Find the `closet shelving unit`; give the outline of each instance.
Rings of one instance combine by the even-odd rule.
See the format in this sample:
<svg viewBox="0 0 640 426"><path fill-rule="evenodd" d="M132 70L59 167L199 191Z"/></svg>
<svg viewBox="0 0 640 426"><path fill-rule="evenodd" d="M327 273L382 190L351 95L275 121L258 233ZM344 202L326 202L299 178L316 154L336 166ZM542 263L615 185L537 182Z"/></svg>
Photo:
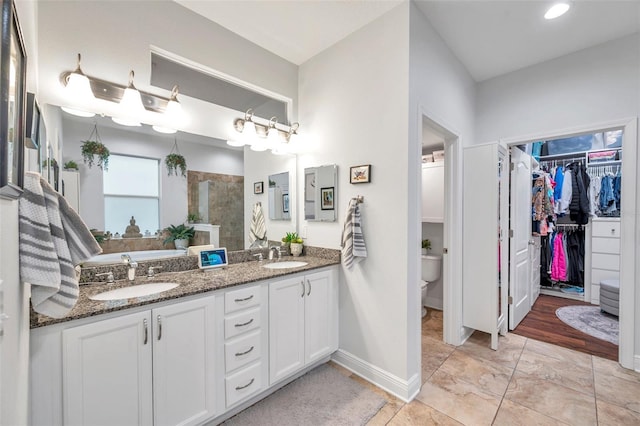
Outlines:
<svg viewBox="0 0 640 426"><path fill-rule="evenodd" d="M622 163L622 147L613 147L604 149L540 156L538 161L541 167L548 166L565 166L573 162L580 161L585 165L588 171L598 167L607 167L610 172L615 173L619 171ZM592 255L585 255L584 293L580 294L568 293L563 293L559 291L560 287L541 286L540 293L589 302L598 304L598 297L597 293L599 285L593 283L594 280L598 281L600 274L598 269L592 270ZM570 229L584 226L586 231L585 240L585 253L591 254L592 250L592 220L590 219L588 225L581 225L569 223L564 223L560 220L557 224L558 228ZM615 159L611 160L594 160L588 155L591 153L616 151ZM609 218L603 217L598 220L607 220L615 222L615 218Z"/></svg>

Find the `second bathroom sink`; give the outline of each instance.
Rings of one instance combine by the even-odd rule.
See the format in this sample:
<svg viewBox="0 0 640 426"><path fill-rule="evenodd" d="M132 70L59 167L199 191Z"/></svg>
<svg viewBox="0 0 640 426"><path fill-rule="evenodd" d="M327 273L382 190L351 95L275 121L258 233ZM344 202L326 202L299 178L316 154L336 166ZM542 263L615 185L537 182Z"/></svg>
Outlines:
<svg viewBox="0 0 640 426"><path fill-rule="evenodd" d="M276 262L265 265L262 267L269 269L283 269L294 268L304 266L308 264L308 262L300 261L283 261L281 262Z"/></svg>

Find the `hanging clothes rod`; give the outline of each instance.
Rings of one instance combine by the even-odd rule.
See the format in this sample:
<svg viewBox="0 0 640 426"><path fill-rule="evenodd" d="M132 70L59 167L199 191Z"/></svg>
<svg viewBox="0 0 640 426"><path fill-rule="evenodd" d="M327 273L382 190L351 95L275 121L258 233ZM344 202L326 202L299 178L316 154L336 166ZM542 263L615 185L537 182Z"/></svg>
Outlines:
<svg viewBox="0 0 640 426"><path fill-rule="evenodd" d="M558 223L556 223L555 226L556 227L577 228L585 225L576 224Z"/></svg>

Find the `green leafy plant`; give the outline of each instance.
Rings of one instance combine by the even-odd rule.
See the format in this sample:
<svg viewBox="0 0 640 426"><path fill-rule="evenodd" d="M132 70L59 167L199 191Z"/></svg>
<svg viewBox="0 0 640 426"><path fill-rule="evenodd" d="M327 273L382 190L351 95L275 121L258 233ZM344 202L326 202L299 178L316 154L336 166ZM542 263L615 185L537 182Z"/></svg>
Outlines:
<svg viewBox="0 0 640 426"><path fill-rule="evenodd" d="M200 214L196 212L191 212L193 213L189 213L187 217L188 222L192 223L199 222L201 219Z"/></svg>
<svg viewBox="0 0 640 426"><path fill-rule="evenodd" d="M428 250L432 249L431 248L431 243L429 239L423 239L422 242L422 248Z"/></svg>
<svg viewBox="0 0 640 426"><path fill-rule="evenodd" d="M168 174L170 176L174 174L178 177L178 168L182 176L185 177L186 175L187 166L185 158L181 155L176 153L170 153L165 159L165 164L167 168Z"/></svg>
<svg viewBox="0 0 640 426"><path fill-rule="evenodd" d="M169 233L169 236L165 238L163 244L167 244L175 241L176 240L193 238L195 234L195 230L194 227L188 227L183 224L178 225L171 225L163 230Z"/></svg>
<svg viewBox="0 0 640 426"><path fill-rule="evenodd" d="M292 232L292 233L287 232L285 236L282 238L282 242L285 243L303 243L302 237L301 239L296 232Z"/></svg>
<svg viewBox="0 0 640 426"><path fill-rule="evenodd" d="M64 163L63 168L67 170L78 170L78 165L75 161L71 160L67 161L69 162Z"/></svg>
<svg viewBox="0 0 640 426"><path fill-rule="evenodd" d="M97 140L85 140L87 141L82 141L81 152L85 165L86 164L91 168L95 163L100 168L104 170L108 170L108 163L110 152L106 146Z"/></svg>

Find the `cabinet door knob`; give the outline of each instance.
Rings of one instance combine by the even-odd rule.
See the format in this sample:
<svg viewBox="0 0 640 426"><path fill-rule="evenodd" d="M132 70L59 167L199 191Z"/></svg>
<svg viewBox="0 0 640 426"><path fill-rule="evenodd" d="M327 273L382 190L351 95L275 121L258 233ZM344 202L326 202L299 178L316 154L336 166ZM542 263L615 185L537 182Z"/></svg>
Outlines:
<svg viewBox="0 0 640 426"><path fill-rule="evenodd" d="M146 319L143 319L143 333L144 337L143 340L143 344L146 345L148 341L148 323Z"/></svg>
<svg viewBox="0 0 640 426"><path fill-rule="evenodd" d="M304 281L301 281L302 290L301 297L301 298L304 297L305 292L305 288Z"/></svg>
<svg viewBox="0 0 640 426"><path fill-rule="evenodd" d="M310 296L311 290L311 284L310 280L307 280L308 288L307 296Z"/></svg>
<svg viewBox="0 0 640 426"><path fill-rule="evenodd" d="M158 341L161 340L162 334L162 327L161 316L159 315L157 316L158 330L158 335L157 339Z"/></svg>
<svg viewBox="0 0 640 426"><path fill-rule="evenodd" d="M252 323L254 319L252 317L250 320L244 323L239 324L235 324L235 327L242 327L248 325Z"/></svg>
<svg viewBox="0 0 640 426"><path fill-rule="evenodd" d="M245 298L238 299L234 299L235 302L238 303L250 300L251 299L255 296L253 294Z"/></svg>
<svg viewBox="0 0 640 426"><path fill-rule="evenodd" d="M239 390L240 390L244 389L248 387L252 384L253 384L253 383L255 379L253 377L250 382L247 384L243 386L238 386L234 389Z"/></svg>
<svg viewBox="0 0 640 426"><path fill-rule="evenodd" d="M247 354L251 352L254 348L254 346L251 346L249 349L243 352L239 352L234 355L237 357L242 356Z"/></svg>

